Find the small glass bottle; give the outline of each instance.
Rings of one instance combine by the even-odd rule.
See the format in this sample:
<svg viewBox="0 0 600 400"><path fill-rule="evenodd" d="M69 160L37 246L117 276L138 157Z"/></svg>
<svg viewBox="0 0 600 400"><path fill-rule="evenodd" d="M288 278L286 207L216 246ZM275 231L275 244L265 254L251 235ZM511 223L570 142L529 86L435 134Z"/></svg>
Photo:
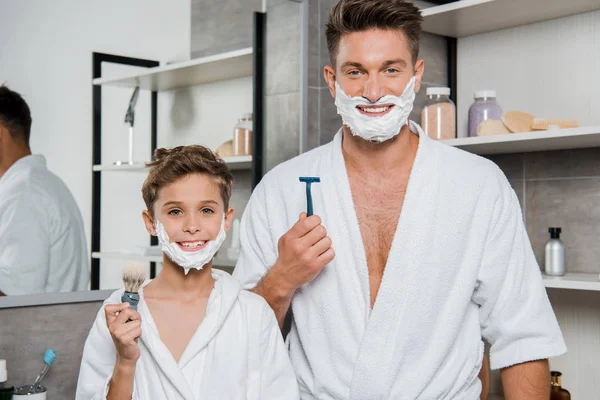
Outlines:
<svg viewBox="0 0 600 400"><path fill-rule="evenodd" d="M421 114L421 123L424 133L429 137L436 140L443 140L456 138L456 109L454 104L449 97L451 89L443 87L433 87L426 90L427 102Z"/></svg>
<svg viewBox="0 0 600 400"><path fill-rule="evenodd" d="M252 114L248 113L243 115L238 121L234 129L233 142L233 152L234 156L244 156L252 154Z"/></svg>
<svg viewBox="0 0 600 400"><path fill-rule="evenodd" d="M562 373L555 371L551 371L551 387L550 400L571 400L570 392L563 388L562 387Z"/></svg>
<svg viewBox="0 0 600 400"><path fill-rule="evenodd" d="M474 92L474 98L475 102L469 107L469 120L468 125L469 137L473 137L477 136L477 128L482 121L489 120L501 120L502 116L502 109L496 102L496 91L492 90L483 90Z"/></svg>
<svg viewBox="0 0 600 400"><path fill-rule="evenodd" d="M7 373L6 360L0 360L0 400L8 400L12 399L14 391L14 387L7 384Z"/></svg>
<svg viewBox="0 0 600 400"><path fill-rule="evenodd" d="M546 275L553 276L564 276L566 272L565 259L565 244L560 240L561 228L559 227L549 227L550 238L545 247L545 266L544 271Z"/></svg>

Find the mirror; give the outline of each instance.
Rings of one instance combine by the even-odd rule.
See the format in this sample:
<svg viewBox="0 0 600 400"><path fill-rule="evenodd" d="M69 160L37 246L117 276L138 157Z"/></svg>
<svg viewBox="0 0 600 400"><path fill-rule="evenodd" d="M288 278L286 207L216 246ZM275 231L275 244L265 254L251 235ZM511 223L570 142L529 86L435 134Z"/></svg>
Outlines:
<svg viewBox="0 0 600 400"><path fill-rule="evenodd" d="M97 42L98 32L81 30L81 37L58 54L47 51L47 37L62 31L60 18L55 15L42 21L34 16L23 19L22 26L10 25L13 40L3 41L0 81L13 91L19 93L30 109L32 120L29 144L32 155L41 155L46 159L47 176L54 176L52 181L41 179L51 188L38 197L23 195L35 212L14 213L11 224L0 222L0 234L21 230L27 232L17 245L0 245L0 262L8 261L0 266L0 290L9 296L0 298L0 307L12 304L32 305L33 298L47 304L48 298L89 299L92 260L99 260L99 291L113 290L122 286L121 278L122 268L129 262L144 263L150 269L150 262L156 262L156 273L160 271L161 252L151 247L150 237L144 227L141 214L145 207L140 192L147 171L143 164L152 157L152 91L142 87L134 97L134 88L102 84L101 112L98 116L101 127L101 139L95 142L93 138L94 110L92 75L92 53L101 51L105 54L150 59L162 65L185 62L190 56L190 25L175 23L164 29L156 29L155 24L143 24L125 39L120 32L102 34L107 44ZM252 50L242 59L231 64L243 71L236 76L199 85L186 85L158 93L156 143L160 148L188 144L202 144L214 150L233 138L234 127L244 115L252 112ZM0 165L8 171L0 181L0 218L4 217L4 204L10 196L5 193L23 192L27 187L22 170L11 168L18 178L9 187L10 167L26 163L27 158L40 159L20 151L16 160L12 126L0 133ZM235 218L240 219L251 192L252 156L227 160L234 172L235 182L231 205L235 210ZM101 78L106 79L137 74L148 69L109 62L101 62ZM230 269L235 265L230 234L217 255L216 267ZM48 210L53 188L61 187L61 208ZM50 246L38 244L46 235L52 243L63 240L65 246L41 251ZM95 201L93 174L99 175L100 192ZM22 261L36 258L37 269L25 268ZM180 21L189 21L189 10L182 7ZM91 252L94 234L99 240L99 250ZM131 114L134 118L132 151L130 151ZM94 165L93 151L101 152L100 161ZM93 218L98 218L100 229L93 229ZM65 296L69 290L82 296ZM93 212L93 201L98 203L97 213ZM165 7L165 12L174 13L172 7ZM225 70L235 72L235 68L228 66ZM52 211L55 218L46 221ZM23 208L26 202L17 202Z"/></svg>

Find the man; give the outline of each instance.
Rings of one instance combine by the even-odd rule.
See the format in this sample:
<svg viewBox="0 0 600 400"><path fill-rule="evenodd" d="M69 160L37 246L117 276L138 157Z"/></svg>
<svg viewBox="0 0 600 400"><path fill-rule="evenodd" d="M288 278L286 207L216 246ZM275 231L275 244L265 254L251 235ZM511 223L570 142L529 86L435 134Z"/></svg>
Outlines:
<svg viewBox="0 0 600 400"><path fill-rule="evenodd" d="M290 304L294 315L287 342L303 399L468 399L479 399L482 384L478 378L483 356L482 336L490 343L491 369L501 369L506 399L546 400L549 396L549 371L547 359L567 351L552 310L523 223L517 198L502 172L490 161L428 139L417 124L407 121L423 75L424 62L417 59L422 18L417 7L400 0L341 0L331 11L326 31L331 63L323 72L344 124L332 142L293 159L272 170L255 189L242 221L242 253L234 274L249 289L263 296L274 310L281 325ZM321 177L312 187L315 216L295 218L306 207L303 184L298 183L298 176Z"/></svg>
<svg viewBox="0 0 600 400"><path fill-rule="evenodd" d="M47 169L45 157L38 155L32 155L29 144L31 125L30 109L21 96L5 86L0 86L0 295L12 295L87 290L89 275L87 249L82 218L75 200L61 179Z"/></svg>

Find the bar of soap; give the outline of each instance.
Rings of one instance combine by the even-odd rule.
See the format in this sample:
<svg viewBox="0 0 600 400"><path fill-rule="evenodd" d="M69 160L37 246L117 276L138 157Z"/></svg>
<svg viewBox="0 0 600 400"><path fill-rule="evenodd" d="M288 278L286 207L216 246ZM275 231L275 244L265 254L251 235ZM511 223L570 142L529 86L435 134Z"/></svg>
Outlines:
<svg viewBox="0 0 600 400"><path fill-rule="evenodd" d="M531 132L535 116L524 112L516 111L511 111L504 114L502 120L507 128L513 133L524 132Z"/></svg>
<svg viewBox="0 0 600 400"><path fill-rule="evenodd" d="M220 157L232 157L234 154L233 144L233 140L229 140L221 145L218 149L217 147L216 154Z"/></svg>
<svg viewBox="0 0 600 400"><path fill-rule="evenodd" d="M477 130L477 136L487 136L507 134L511 133L504 124L501 120L484 120L478 125Z"/></svg>

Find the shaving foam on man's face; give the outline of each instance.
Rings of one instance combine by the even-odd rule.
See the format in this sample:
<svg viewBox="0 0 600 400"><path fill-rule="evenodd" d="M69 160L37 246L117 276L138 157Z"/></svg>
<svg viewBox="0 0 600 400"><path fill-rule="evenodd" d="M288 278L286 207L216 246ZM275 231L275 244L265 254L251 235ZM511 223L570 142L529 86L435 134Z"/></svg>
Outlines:
<svg viewBox="0 0 600 400"><path fill-rule="evenodd" d="M335 84L336 92L335 104L344 124L349 127L353 135L359 136L368 141L383 142L395 137L400 131L402 127L408 123L408 118L412 110L415 97L415 75L409 81L401 96L387 95L374 102L360 96L350 97L342 90L337 80Z"/></svg>
<svg viewBox="0 0 600 400"><path fill-rule="evenodd" d="M334 61L335 67L329 66L325 67L325 76L344 124L352 134L372 142L383 142L395 137L408 122L408 118L412 110L416 91L419 87L419 78L423 72L423 60L413 60L413 52L410 41L401 29L393 30L377 28L343 34L340 39L337 53Z"/></svg>

